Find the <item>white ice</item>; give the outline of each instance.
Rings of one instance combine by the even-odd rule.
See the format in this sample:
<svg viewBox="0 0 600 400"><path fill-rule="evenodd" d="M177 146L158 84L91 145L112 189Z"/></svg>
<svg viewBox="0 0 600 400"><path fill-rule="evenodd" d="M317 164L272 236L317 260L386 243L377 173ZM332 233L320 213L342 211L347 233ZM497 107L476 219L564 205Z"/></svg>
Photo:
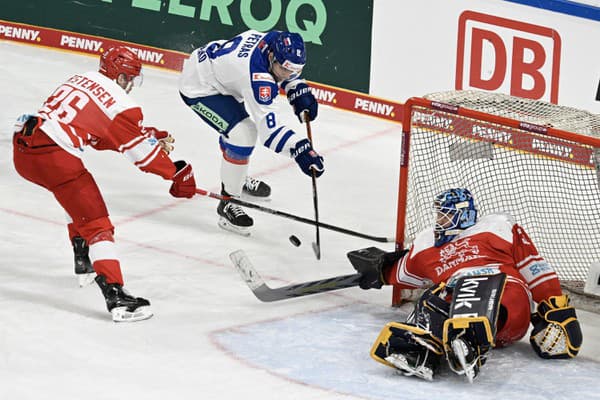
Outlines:
<svg viewBox="0 0 600 400"><path fill-rule="evenodd" d="M245 238L222 230L217 226L216 201L205 197L179 201L168 194L169 183L155 176L141 173L118 153L87 150L83 158L103 192L114 225L127 288L135 295L150 298L155 314L151 320L130 324L113 324L97 286L77 288L63 212L50 193L20 178L12 166L11 124L20 113L35 111L52 90L70 75L97 68L96 58L0 41L0 78L2 98L0 123L0 399L226 399L372 399L449 397L468 393L470 398L569 399L600 398L595 384L600 373L600 320L597 315L580 311L585 343L577 360L552 362L537 359L526 340L494 354L473 386L447 373L431 384L400 376L369 358L370 347L385 322L404 319L410 307L390 308L391 290L363 291L357 288L274 303L260 303L233 269L227 254L243 248L271 287L354 272L344 254L353 249L375 245L391 251L392 247L321 229L322 260L317 261L310 246L315 234L314 227L253 210L247 211L256 221L251 237ZM312 128L316 147L326 159L326 174L318 180L319 209L322 222L377 236L394 236L401 127L396 124L322 106ZM143 86L131 94L144 108L146 124L169 130L177 139L173 159L186 159L194 165L198 187L218 192L220 155L216 135L183 105L177 94L175 73L146 68ZM311 182L292 161L257 147L253 156L250 173L273 186L273 200L263 205L312 219L313 213ZM299 134L305 134L283 98L278 100L282 115ZM303 243L298 249L287 240L294 233Z"/></svg>

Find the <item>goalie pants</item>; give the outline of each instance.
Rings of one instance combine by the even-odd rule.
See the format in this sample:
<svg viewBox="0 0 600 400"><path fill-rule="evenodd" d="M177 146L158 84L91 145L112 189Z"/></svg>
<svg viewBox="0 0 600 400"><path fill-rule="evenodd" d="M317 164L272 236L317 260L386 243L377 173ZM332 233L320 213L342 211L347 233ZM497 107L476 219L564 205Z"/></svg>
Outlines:
<svg viewBox="0 0 600 400"><path fill-rule="evenodd" d="M525 285L525 283L513 277L509 276L506 283L501 300L501 307L498 320L496 339L496 347L503 347L519 340L524 337L528 330L530 325L531 311L531 301L529 289Z"/></svg>
<svg viewBox="0 0 600 400"><path fill-rule="evenodd" d="M31 136L24 136L20 133L15 133L13 140L13 160L16 171L25 179L45 188L51 192L72 220L68 227L70 239L77 235L83 237L90 247L90 258L97 274L105 276L108 283L116 283L123 284L123 280L119 262L115 256L113 235L114 228L109 218L106 206L97 184L80 159L70 154L59 146L41 130L37 129Z"/></svg>

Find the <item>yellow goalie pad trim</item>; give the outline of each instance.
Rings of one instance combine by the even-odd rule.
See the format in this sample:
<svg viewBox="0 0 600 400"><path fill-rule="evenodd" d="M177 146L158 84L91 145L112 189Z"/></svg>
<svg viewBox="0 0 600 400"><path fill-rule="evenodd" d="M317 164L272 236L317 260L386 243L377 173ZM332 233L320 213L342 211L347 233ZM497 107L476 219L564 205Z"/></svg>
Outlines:
<svg viewBox="0 0 600 400"><path fill-rule="evenodd" d="M437 341L441 348L442 343L436 340L436 338L429 332L421 328L412 325L408 325L403 323L397 322L388 322L382 329L379 335L373 345L370 352L371 357L375 360L385 365L390 367L395 368L395 366L384 359L376 355L376 351L381 344L386 348L389 344L389 340L393 333L392 334L391 328L397 328L412 332L417 336L425 336L432 339Z"/></svg>
<svg viewBox="0 0 600 400"><path fill-rule="evenodd" d="M467 329L473 324L479 322L483 324L485 330L486 336L488 343L493 347L495 346L495 342L493 333L489 319L485 316L481 316L477 317L457 317L448 319L444 321L443 332L443 339L444 347L448 350L450 345L448 336L450 329Z"/></svg>

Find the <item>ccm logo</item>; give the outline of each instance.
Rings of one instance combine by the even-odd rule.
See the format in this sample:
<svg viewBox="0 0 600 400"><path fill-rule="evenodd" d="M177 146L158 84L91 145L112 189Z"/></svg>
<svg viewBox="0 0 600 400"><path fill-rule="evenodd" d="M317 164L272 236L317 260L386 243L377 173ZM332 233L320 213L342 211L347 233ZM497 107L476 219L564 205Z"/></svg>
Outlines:
<svg viewBox="0 0 600 400"><path fill-rule="evenodd" d="M503 92L515 96L533 99L542 99L556 104L558 100L558 89L560 65L561 40L559 34L553 29L466 10L460 16L458 33L456 82L455 86L457 90L473 89Z"/></svg>

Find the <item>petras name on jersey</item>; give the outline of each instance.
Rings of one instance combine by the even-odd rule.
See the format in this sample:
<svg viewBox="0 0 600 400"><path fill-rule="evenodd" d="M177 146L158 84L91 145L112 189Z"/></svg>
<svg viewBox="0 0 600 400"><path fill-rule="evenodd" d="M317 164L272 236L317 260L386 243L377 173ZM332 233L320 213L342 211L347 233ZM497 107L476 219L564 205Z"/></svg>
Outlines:
<svg viewBox="0 0 600 400"><path fill-rule="evenodd" d="M263 36L262 34L250 34L242 44L237 56L242 58L249 57L250 52L251 52L256 44L260 41Z"/></svg>

